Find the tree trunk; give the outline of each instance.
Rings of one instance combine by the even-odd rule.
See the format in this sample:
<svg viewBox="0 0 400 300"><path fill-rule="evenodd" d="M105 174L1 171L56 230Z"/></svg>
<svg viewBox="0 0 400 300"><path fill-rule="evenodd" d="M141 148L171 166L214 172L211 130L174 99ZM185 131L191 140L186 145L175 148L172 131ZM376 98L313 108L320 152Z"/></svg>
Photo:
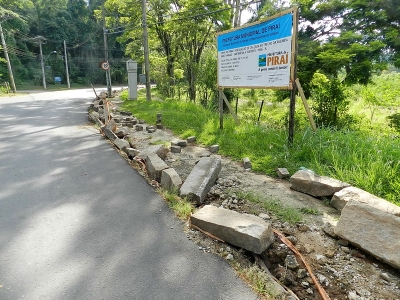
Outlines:
<svg viewBox="0 0 400 300"><path fill-rule="evenodd" d="M235 0L234 3L234 14L233 27L235 28L239 26L240 26L240 11L241 9L240 4L240 0Z"/></svg>
<svg viewBox="0 0 400 300"><path fill-rule="evenodd" d="M189 99L194 102L196 101L196 72L194 63L192 62L193 63L188 66L188 78L189 84L188 89Z"/></svg>
<svg viewBox="0 0 400 300"><path fill-rule="evenodd" d="M167 59L167 67L166 65L167 70L168 82L169 86L168 88L169 92L168 93L170 97L174 96L174 87L175 83L174 78L174 62L175 60L173 56L168 56Z"/></svg>

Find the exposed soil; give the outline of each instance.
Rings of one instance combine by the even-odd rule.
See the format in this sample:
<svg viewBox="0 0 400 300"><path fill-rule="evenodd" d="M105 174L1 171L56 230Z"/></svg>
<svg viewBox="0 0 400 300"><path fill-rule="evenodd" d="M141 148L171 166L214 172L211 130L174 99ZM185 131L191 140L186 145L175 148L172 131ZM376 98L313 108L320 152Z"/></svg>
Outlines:
<svg viewBox="0 0 400 300"><path fill-rule="evenodd" d="M328 235L330 224L335 224L341 215L325 201L291 190L289 180L273 178L246 170L238 163L217 154L210 154L220 158L222 162L222 170L218 180L208 195L204 204L211 204L240 212L258 215L271 223L272 227L284 233L300 252L311 267L315 275L331 299L381 299L400 300L400 271L393 268L379 261L348 244L343 240L339 240ZM321 299L316 288L301 262L298 258L299 265L292 261L293 252L277 238L275 243L260 256L268 268L277 279L288 287L301 299ZM187 222L184 227L188 238L199 244L199 250L220 255L227 259L237 268L239 264L243 266L254 264L254 259L251 253L230 245L218 241L189 227ZM185 180L200 157L208 149L197 145L190 145L183 148L180 154L169 153L166 162L172 168ZM262 205L245 198L250 193L265 201L274 201L283 207L300 208L305 212L301 223L291 224L281 221L279 217L272 212L264 209ZM135 146L139 150L145 150L150 144L168 143L179 139L166 129L160 130L150 134L145 131L136 131L132 129L132 134ZM132 165L136 165L140 173L146 175L137 164L132 161Z"/></svg>

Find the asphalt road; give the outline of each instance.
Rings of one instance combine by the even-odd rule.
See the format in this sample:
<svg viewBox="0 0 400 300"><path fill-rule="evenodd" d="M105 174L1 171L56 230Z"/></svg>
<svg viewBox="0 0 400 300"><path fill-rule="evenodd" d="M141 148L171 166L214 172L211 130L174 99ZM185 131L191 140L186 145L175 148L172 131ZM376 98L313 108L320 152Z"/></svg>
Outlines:
<svg viewBox="0 0 400 300"><path fill-rule="evenodd" d="M183 224L177 220L162 199L146 182L93 128L87 125L87 106L94 97L92 90L81 90L43 93L0 99L0 299L150 299L246 299L257 299L253 292L236 276L227 263L221 258L198 250L198 246L188 240L182 229Z"/></svg>

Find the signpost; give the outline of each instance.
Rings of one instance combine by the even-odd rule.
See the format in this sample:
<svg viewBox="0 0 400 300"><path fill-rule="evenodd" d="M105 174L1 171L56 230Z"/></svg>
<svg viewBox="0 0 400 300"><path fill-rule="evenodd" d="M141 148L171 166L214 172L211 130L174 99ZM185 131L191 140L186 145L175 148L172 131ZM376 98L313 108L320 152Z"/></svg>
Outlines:
<svg viewBox="0 0 400 300"><path fill-rule="evenodd" d="M219 90L220 128L223 129L223 102L230 106L223 92L223 88L250 88L279 89L292 90L291 94L289 120L289 135L288 140L290 144L293 142L295 99L296 88L300 83L296 84L297 52L298 8L296 7L284 11L267 19L227 31L219 33L217 37L217 44L218 58L217 69L218 71L217 82ZM237 124L240 123L234 111L230 108L231 113L234 117ZM312 116L309 116L311 124L313 124Z"/></svg>
<svg viewBox="0 0 400 300"><path fill-rule="evenodd" d="M272 88L291 89L293 84L290 77L290 72L292 60L292 24L293 22L292 11L289 13L269 20L251 24L251 26L245 27L224 33L220 34L217 38L218 48L218 87L265 88Z"/></svg>

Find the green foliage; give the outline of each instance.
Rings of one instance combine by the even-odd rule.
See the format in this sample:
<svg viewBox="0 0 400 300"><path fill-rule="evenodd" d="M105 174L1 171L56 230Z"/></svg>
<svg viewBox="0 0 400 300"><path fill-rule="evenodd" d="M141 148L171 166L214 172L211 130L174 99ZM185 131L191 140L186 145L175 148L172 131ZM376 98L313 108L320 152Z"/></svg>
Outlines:
<svg viewBox="0 0 400 300"><path fill-rule="evenodd" d="M184 102L171 100L146 102L148 101L125 101L125 109L131 110L138 118L151 119L158 112L164 113L163 124L180 136L196 135L199 144L207 145L219 144L221 154L228 156L235 160L240 161L245 157L249 157L252 162L253 171L276 176L275 169L280 166L285 166L292 174L302 166L311 169L319 174L333 177L351 184L399 205L400 193L400 165L398 161L400 154L400 146L394 138L385 118L381 120L379 109L375 117L375 122L382 122L377 132L369 126L370 122L359 124L361 130L357 131L348 129L334 130L324 127L315 132L311 132L301 106L297 104L297 113L302 125L296 129L294 142L292 147L287 147L287 130L278 120L287 113L287 103L275 103L264 110L259 124L254 124L260 107L251 101L239 107L239 117L242 124L237 127L230 115L224 115L224 130L219 130L219 118L218 114L192 102ZM289 208L288 211L281 211L282 217L296 222L298 215L304 213L318 213L302 211L296 208ZM277 207L271 199L265 209L273 209ZM390 80L388 76L384 81L393 83L395 89L397 84L396 80ZM362 109L358 108L354 111L359 113ZM381 79L373 80L380 84ZM390 103L395 103L396 99L392 99ZM357 94L361 94L361 90L357 90Z"/></svg>
<svg viewBox="0 0 400 300"><path fill-rule="evenodd" d="M185 220L187 220L190 216L192 212L194 207L193 206L190 202L185 199L183 199L178 196L176 191L172 191L160 190L161 194L164 198L170 207L180 219Z"/></svg>
<svg viewBox="0 0 400 300"><path fill-rule="evenodd" d="M198 76L198 80L197 84L200 103L205 107L209 107L213 109L218 109L218 91L216 87L217 77L217 52L215 48L211 47L207 47L204 51L199 65Z"/></svg>
<svg viewBox="0 0 400 300"><path fill-rule="evenodd" d="M255 263L253 266L246 268L241 272L245 278L255 290L258 293L266 296L270 299L278 299L278 294L281 299L279 291L276 290L276 287L272 281L271 277L268 276L263 270L258 267Z"/></svg>
<svg viewBox="0 0 400 300"><path fill-rule="evenodd" d="M311 92L311 96L313 100L312 109L315 114L315 120L318 127L328 127L339 128L349 124L345 123L349 119L347 115L349 103L347 99L345 88L337 78L328 79L325 75L318 72L315 73L311 83L312 88Z"/></svg>
<svg viewBox="0 0 400 300"><path fill-rule="evenodd" d="M389 122L389 126L395 130L399 133L400 133L400 113L396 113L387 117L387 118Z"/></svg>

